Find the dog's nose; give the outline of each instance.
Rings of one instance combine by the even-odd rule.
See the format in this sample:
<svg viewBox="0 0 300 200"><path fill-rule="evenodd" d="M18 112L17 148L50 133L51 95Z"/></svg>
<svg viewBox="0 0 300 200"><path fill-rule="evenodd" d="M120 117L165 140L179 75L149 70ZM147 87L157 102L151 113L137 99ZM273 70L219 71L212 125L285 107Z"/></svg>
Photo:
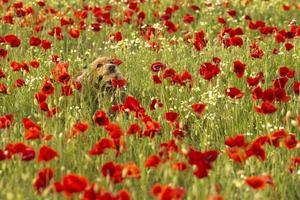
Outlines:
<svg viewBox="0 0 300 200"><path fill-rule="evenodd" d="M114 73L115 71L115 65L109 65L109 69L108 67L110 73Z"/></svg>

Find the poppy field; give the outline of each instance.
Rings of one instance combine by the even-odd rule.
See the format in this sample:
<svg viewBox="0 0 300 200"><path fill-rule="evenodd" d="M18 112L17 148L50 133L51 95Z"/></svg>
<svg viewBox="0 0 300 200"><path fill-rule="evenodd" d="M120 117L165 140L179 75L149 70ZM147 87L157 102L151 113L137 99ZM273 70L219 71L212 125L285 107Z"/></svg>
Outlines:
<svg viewBox="0 0 300 200"><path fill-rule="evenodd" d="M177 200L241 200L287 200L300 199L300 2L295 0L286 1L278 0L213 0L209 1L195 0L104 0L99 1L85 0L37 1L0 0L0 199L14 200L31 199L132 200L139 199ZM108 56L124 75L125 80L112 80L112 86L117 91L121 89L126 93L125 101L113 106L109 98L102 98L99 106L92 99L96 92L93 88L93 83L83 84L77 78L85 67L100 56ZM113 118L108 112L116 113Z"/></svg>

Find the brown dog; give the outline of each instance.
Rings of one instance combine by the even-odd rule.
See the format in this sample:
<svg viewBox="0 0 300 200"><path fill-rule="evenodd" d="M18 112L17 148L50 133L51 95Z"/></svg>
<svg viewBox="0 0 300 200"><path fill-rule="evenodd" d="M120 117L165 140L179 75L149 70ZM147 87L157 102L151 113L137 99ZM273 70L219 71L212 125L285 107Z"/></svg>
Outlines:
<svg viewBox="0 0 300 200"><path fill-rule="evenodd" d="M95 104L98 104L97 107L103 107L103 100L108 97L109 101L110 101L110 105L120 104L124 102L125 96L125 91L124 87L117 87L113 85L113 81L125 80L119 68L112 58L106 57L99 57L91 63L82 73L77 79L78 82L82 83L83 89L87 86L90 86L89 94L86 94L92 97L96 96L96 100ZM109 108L109 113L111 116L115 116L115 114Z"/></svg>

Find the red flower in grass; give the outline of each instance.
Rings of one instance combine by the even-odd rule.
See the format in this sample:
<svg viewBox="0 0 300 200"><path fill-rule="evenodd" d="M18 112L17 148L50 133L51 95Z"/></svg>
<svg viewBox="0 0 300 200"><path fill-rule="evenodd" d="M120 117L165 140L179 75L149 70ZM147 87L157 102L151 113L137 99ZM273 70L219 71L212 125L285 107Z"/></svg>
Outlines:
<svg viewBox="0 0 300 200"><path fill-rule="evenodd" d="M108 118L106 113L103 111L97 111L94 115L93 120L94 118L94 121L99 127L108 125L110 121L109 122L109 118Z"/></svg>
<svg viewBox="0 0 300 200"><path fill-rule="evenodd" d="M21 87L25 85L25 81L22 79L17 79L14 84L13 86L14 88L19 87Z"/></svg>
<svg viewBox="0 0 300 200"><path fill-rule="evenodd" d="M127 82L125 79L113 79L112 82L112 87L115 88L122 88L126 86Z"/></svg>
<svg viewBox="0 0 300 200"><path fill-rule="evenodd" d="M186 193L186 189L185 189L182 187L177 187L165 186L161 185L158 183L157 183L153 185L151 190L151 194L156 197L160 200L180 200L184 199L184 197Z"/></svg>
<svg viewBox="0 0 300 200"><path fill-rule="evenodd" d="M293 173L295 169L297 166L300 167L300 157L294 157L292 158L291 159L291 163L290 161L289 169L290 173Z"/></svg>
<svg viewBox="0 0 300 200"><path fill-rule="evenodd" d="M61 185L64 192L65 192L66 196L70 196L74 193L78 193L82 192L86 189L88 185L88 181L86 177L77 175L78 174L67 174L69 175L65 175L62 179Z"/></svg>
<svg viewBox="0 0 300 200"><path fill-rule="evenodd" d="M136 123L132 124L131 123L127 131L127 135L133 135L138 133L139 135L141 133L141 129L139 125Z"/></svg>
<svg viewBox="0 0 300 200"><path fill-rule="evenodd" d="M4 72L2 72L4 71L0 69L0 79L3 78L7 77L6 76Z"/></svg>
<svg viewBox="0 0 300 200"><path fill-rule="evenodd" d="M72 96L73 95L73 91L71 85L65 85L61 87L61 95L64 96Z"/></svg>
<svg viewBox="0 0 300 200"><path fill-rule="evenodd" d="M296 95L299 95L300 93L300 82L295 81L293 84L293 90Z"/></svg>
<svg viewBox="0 0 300 200"><path fill-rule="evenodd" d="M111 161L109 161L103 165L101 170L102 174L104 177L109 176L113 183L119 183L123 181L123 173L122 175L123 170L123 166L120 164L115 164Z"/></svg>
<svg viewBox="0 0 300 200"><path fill-rule="evenodd" d="M89 149L89 154L92 155L100 155L104 153L105 149L114 149L116 148L115 143L111 140L107 138L102 138L97 144L96 143L90 151Z"/></svg>
<svg viewBox="0 0 300 200"><path fill-rule="evenodd" d="M8 91L7 86L4 84L0 83L0 94L7 94L5 95L9 94Z"/></svg>
<svg viewBox="0 0 300 200"><path fill-rule="evenodd" d="M151 69L153 72L157 72L162 71L166 68L166 64L162 63L158 61L151 64Z"/></svg>
<svg viewBox="0 0 300 200"><path fill-rule="evenodd" d="M29 146L26 145L20 142L19 143L11 144L7 144L5 149L8 153L6 157L6 158L10 158L15 154L20 154L22 162L23 161L29 161L35 158L35 153L34 149Z"/></svg>
<svg viewBox="0 0 300 200"><path fill-rule="evenodd" d="M53 83L49 81L45 81L42 87L41 92L46 95L53 95L55 90L54 87Z"/></svg>
<svg viewBox="0 0 300 200"><path fill-rule="evenodd" d="M221 72L218 66L216 65L214 65L210 63L205 62L207 63L202 64L199 70L200 75L206 80L210 81L210 80L216 76Z"/></svg>
<svg viewBox="0 0 300 200"><path fill-rule="evenodd" d="M11 114L6 114L8 115L0 116L0 129L9 128L12 124L14 121L14 116Z"/></svg>
<svg viewBox="0 0 300 200"><path fill-rule="evenodd" d="M192 148L191 147L187 155L189 161L188 161L190 165L194 165L197 166L197 169L193 172L195 176L196 176L199 178L203 178L208 176L208 172L212 169L212 162L216 160L218 156L219 152L215 150L211 150L203 152L204 153L195 150Z"/></svg>
<svg viewBox="0 0 300 200"><path fill-rule="evenodd" d="M192 110L197 114L200 115L205 111L206 105L207 104L199 103L195 103L191 105Z"/></svg>
<svg viewBox="0 0 300 200"><path fill-rule="evenodd" d="M160 108L164 106L162 102L158 99L154 98L156 99L152 99L150 105L149 106L151 111L155 110L156 108Z"/></svg>
<svg viewBox="0 0 300 200"><path fill-rule="evenodd" d="M119 125L114 123L109 123L109 124L105 126L106 132L107 130L109 134L112 139L120 139L120 138L123 134L123 132Z"/></svg>
<svg viewBox="0 0 300 200"><path fill-rule="evenodd" d="M29 61L31 62L29 63L31 67L35 68L39 68L40 64L38 60L31 60L33 61Z"/></svg>
<svg viewBox="0 0 300 200"><path fill-rule="evenodd" d="M121 32L117 32L111 35L111 39L115 40L117 42L121 41L123 38L122 33Z"/></svg>
<svg viewBox="0 0 300 200"><path fill-rule="evenodd" d="M252 176L245 179L245 183L251 187L256 190L260 190L264 189L266 184L268 184L272 186L274 186L274 184L271 176L265 175L263 176Z"/></svg>
<svg viewBox="0 0 300 200"><path fill-rule="evenodd" d="M39 46L41 43L41 39L37 37L32 36L29 41L30 46Z"/></svg>
<svg viewBox="0 0 300 200"><path fill-rule="evenodd" d="M56 151L53 149L45 145L41 147L39 151L38 160L39 162L43 161L46 162L51 160L54 159L54 158L59 156L57 152L58 151Z"/></svg>
<svg viewBox="0 0 300 200"><path fill-rule="evenodd" d="M124 106L124 110L127 110L132 111L137 113L142 112L143 112L143 108L141 107L140 103L135 97L131 96L127 96L124 103L123 108Z"/></svg>
<svg viewBox="0 0 300 200"><path fill-rule="evenodd" d="M179 115L179 114L175 112L171 111L166 113L165 114L165 119L171 124L173 124L177 119L178 121Z"/></svg>
<svg viewBox="0 0 300 200"><path fill-rule="evenodd" d="M36 93L34 96L34 97L38 103L41 103L46 101L47 99L47 95L43 94L45 93L38 92L40 93Z"/></svg>
<svg viewBox="0 0 300 200"><path fill-rule="evenodd" d="M6 35L4 38L5 42L7 43L12 47L16 47L20 46L21 41L20 40L17 36L13 35Z"/></svg>
<svg viewBox="0 0 300 200"><path fill-rule="evenodd" d="M67 84L70 80L71 77L69 73L65 71L64 71L60 73L59 73L58 77L58 81L63 84Z"/></svg>
<svg viewBox="0 0 300 200"><path fill-rule="evenodd" d="M45 50L47 50L51 48L52 44L52 42L47 40L42 40L41 45L42 43L42 48Z"/></svg>
<svg viewBox="0 0 300 200"><path fill-rule="evenodd" d="M7 56L8 52L6 49L2 48L0 48L0 59L3 59Z"/></svg>
<svg viewBox="0 0 300 200"><path fill-rule="evenodd" d="M147 160L145 163L145 167L147 168L152 167L156 168L160 164L161 160L157 155L151 155Z"/></svg>
<svg viewBox="0 0 300 200"><path fill-rule="evenodd" d="M272 103L268 101L264 101L260 107L259 106L255 106L254 108L256 112L263 114L271 114L277 111L277 109Z"/></svg>
<svg viewBox="0 0 300 200"><path fill-rule="evenodd" d="M300 142L296 139L296 135L294 134L289 134L288 136L287 134L287 138L286 136L284 140L284 145L285 145L287 149L293 149L297 147L297 144Z"/></svg>
<svg viewBox="0 0 300 200"><path fill-rule="evenodd" d="M68 32L71 37L76 39L79 38L80 34L80 31L76 29L69 29Z"/></svg>
<svg viewBox="0 0 300 200"><path fill-rule="evenodd" d="M38 173L38 175L34 182L34 186L37 192L40 193L47 187L49 186L49 182L50 182L54 175L54 173L52 169L50 168L45 168L41 169Z"/></svg>
<svg viewBox="0 0 300 200"><path fill-rule="evenodd" d="M294 45L293 44L288 42L289 43L285 43L285 48L288 52L289 51L294 48Z"/></svg>
<svg viewBox="0 0 300 200"><path fill-rule="evenodd" d="M36 139L40 139L42 138L42 134L40 129L36 127L32 127L28 129L27 128L25 135L25 139L28 140Z"/></svg>
<svg viewBox="0 0 300 200"><path fill-rule="evenodd" d="M237 99L242 98L244 95L244 93L239 90L239 89L235 87L230 87L232 88L229 88L225 90L226 95L232 98Z"/></svg>
<svg viewBox="0 0 300 200"><path fill-rule="evenodd" d="M186 14L183 18L184 23L190 24L191 23L195 20L195 17L190 14Z"/></svg>
<svg viewBox="0 0 300 200"><path fill-rule="evenodd" d="M207 40L206 38L205 40L205 35L204 31L200 31L195 33L194 48L198 51L202 51L206 46L208 41Z"/></svg>
<svg viewBox="0 0 300 200"><path fill-rule="evenodd" d="M278 74L282 77L292 78L294 77L296 73L295 70L289 68L285 66L283 66L278 69Z"/></svg>
<svg viewBox="0 0 300 200"><path fill-rule="evenodd" d="M75 136L79 134L79 133L83 133L87 131L89 127L89 124L86 122L79 122L77 123L73 126L72 131L73 136Z"/></svg>
<svg viewBox="0 0 300 200"><path fill-rule="evenodd" d="M241 62L238 60L236 61L234 61L234 71L237 77L240 78L243 76L246 68L246 65Z"/></svg>
<svg viewBox="0 0 300 200"><path fill-rule="evenodd" d="M230 137L225 140L225 145L226 145L230 147L245 147L249 144L245 141L245 138L243 134L239 134L233 137Z"/></svg>
<svg viewBox="0 0 300 200"><path fill-rule="evenodd" d="M159 76L155 74L155 75L152 76L153 82L157 84L161 84L162 82Z"/></svg>

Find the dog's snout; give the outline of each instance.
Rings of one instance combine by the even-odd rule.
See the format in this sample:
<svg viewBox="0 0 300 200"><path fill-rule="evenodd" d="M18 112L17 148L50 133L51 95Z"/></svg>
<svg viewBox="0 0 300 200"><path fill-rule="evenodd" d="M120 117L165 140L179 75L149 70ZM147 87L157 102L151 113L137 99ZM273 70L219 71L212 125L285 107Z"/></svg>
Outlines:
<svg viewBox="0 0 300 200"><path fill-rule="evenodd" d="M108 67L110 73L114 73L115 71L115 65L109 65L109 69Z"/></svg>

